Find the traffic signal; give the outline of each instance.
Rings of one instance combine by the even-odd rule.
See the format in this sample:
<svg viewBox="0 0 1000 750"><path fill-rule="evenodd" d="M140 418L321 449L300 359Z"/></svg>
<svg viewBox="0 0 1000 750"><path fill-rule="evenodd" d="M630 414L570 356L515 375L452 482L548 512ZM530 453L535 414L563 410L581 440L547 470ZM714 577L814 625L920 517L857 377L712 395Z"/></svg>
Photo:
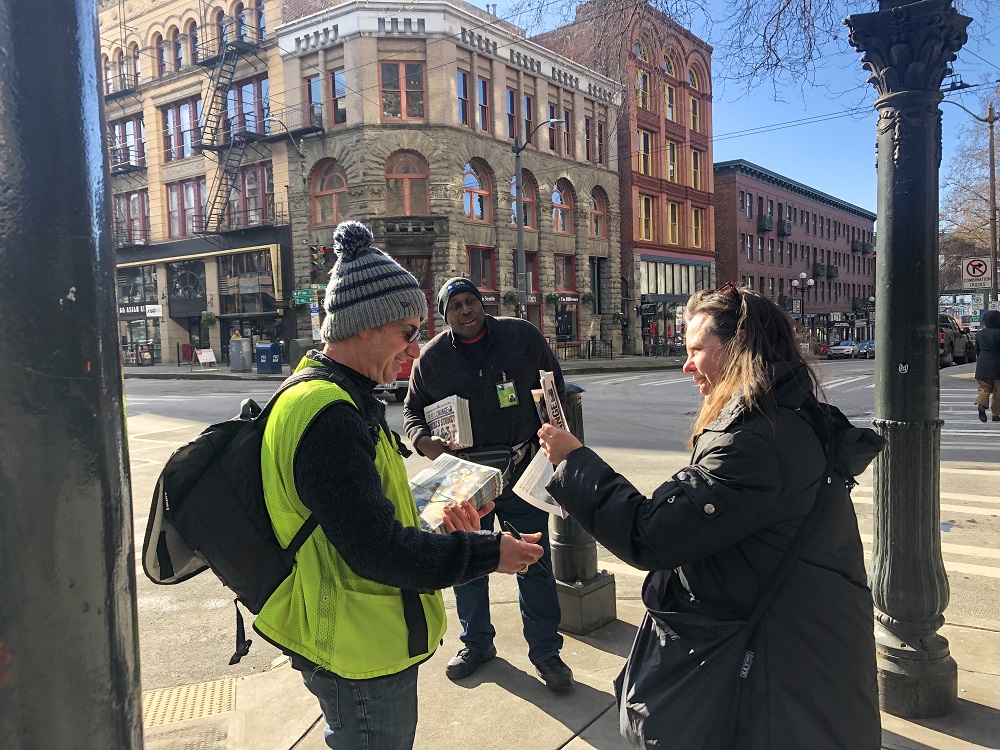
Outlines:
<svg viewBox="0 0 1000 750"><path fill-rule="evenodd" d="M327 268L327 264L326 247L313 245L309 247L310 254L311 272L310 274L312 283L316 284L325 282L324 273Z"/></svg>

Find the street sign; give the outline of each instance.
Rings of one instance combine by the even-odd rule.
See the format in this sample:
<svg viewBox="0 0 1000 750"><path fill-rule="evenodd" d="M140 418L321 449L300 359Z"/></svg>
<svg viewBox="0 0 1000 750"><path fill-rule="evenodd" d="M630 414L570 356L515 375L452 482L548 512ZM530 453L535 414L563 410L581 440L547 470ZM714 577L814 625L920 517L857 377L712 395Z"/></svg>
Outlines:
<svg viewBox="0 0 1000 750"><path fill-rule="evenodd" d="M986 289L992 287L991 259L987 256L976 256L962 258L963 289Z"/></svg>
<svg viewBox="0 0 1000 750"><path fill-rule="evenodd" d="M972 307L975 310L983 310L986 306L985 294L973 294L972 297L973 300Z"/></svg>
<svg viewBox="0 0 1000 750"><path fill-rule="evenodd" d="M801 304L802 300L797 298L792 298L792 307L791 312L794 314L801 314Z"/></svg>
<svg viewBox="0 0 1000 750"><path fill-rule="evenodd" d="M990 310L1000 311L1000 301L993 301L995 302L990 302L989 307Z"/></svg>

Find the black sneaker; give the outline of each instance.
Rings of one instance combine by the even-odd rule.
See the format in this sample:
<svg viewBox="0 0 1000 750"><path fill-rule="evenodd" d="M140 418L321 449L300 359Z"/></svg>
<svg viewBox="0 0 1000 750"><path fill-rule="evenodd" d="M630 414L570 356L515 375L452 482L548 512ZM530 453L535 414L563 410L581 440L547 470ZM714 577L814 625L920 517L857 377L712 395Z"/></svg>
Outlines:
<svg viewBox="0 0 1000 750"><path fill-rule="evenodd" d="M992 421L995 422L1000 422L1000 415L995 415L992 417Z"/></svg>
<svg viewBox="0 0 1000 750"><path fill-rule="evenodd" d="M574 683L572 670L562 661L559 655L555 655L539 663L535 664L536 672L550 690L564 690L569 688Z"/></svg>
<svg viewBox="0 0 1000 750"><path fill-rule="evenodd" d="M462 648L446 665L446 676L453 680L463 679L471 675L481 666L496 657L497 653L495 646L491 646L488 652L479 652L467 647Z"/></svg>
<svg viewBox="0 0 1000 750"><path fill-rule="evenodd" d="M981 422L987 422L987 417L986 408L980 404L978 407L979 418ZM993 421L1000 421L995 416Z"/></svg>

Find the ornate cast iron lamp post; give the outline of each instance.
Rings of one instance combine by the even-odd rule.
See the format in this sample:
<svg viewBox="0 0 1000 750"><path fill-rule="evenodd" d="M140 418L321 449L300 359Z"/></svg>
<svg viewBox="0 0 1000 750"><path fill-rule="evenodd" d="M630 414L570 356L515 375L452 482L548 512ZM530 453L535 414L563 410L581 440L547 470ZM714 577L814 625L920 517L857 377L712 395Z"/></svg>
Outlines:
<svg viewBox="0 0 1000 750"><path fill-rule="evenodd" d="M848 16L851 44L862 54L861 61L878 93L878 233L877 237L876 316L881 323L876 329L875 428L889 441L874 469L874 544L870 577L876 611L876 639L880 704L884 710L906 718L946 715L957 707L957 665L951 657L947 640L938 634L949 599L949 587L941 556L939 518L940 462L939 374L937 338L938 244L938 183L941 154L941 83L957 53L967 40L966 28L972 19L958 14L950 0L880 0L878 12Z"/></svg>

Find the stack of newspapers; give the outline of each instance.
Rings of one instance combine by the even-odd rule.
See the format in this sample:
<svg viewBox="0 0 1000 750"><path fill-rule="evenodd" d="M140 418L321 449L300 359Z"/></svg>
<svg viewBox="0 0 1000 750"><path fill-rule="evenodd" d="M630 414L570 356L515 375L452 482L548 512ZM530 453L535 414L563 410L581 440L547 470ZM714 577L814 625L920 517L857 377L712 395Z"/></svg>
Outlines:
<svg viewBox="0 0 1000 750"><path fill-rule="evenodd" d="M535 455L514 486L513 492L529 503L560 518L566 518L566 513L546 490L546 485L554 474L555 469L540 450ZM568 430L566 416L559 398L554 375L552 371L539 371L541 389L531 391L541 423L551 423L560 428Z"/></svg>
<svg viewBox="0 0 1000 750"><path fill-rule="evenodd" d="M410 480L410 487L420 516L422 528L429 531L443 534L448 533L443 524L444 507L449 504L467 500L478 510L488 502L497 498L503 490L502 473L497 469L466 461L445 452Z"/></svg>
<svg viewBox="0 0 1000 750"><path fill-rule="evenodd" d="M460 448L467 448L473 446L473 439L468 400L455 394L434 403L424 408L425 419L432 435L440 437Z"/></svg>

